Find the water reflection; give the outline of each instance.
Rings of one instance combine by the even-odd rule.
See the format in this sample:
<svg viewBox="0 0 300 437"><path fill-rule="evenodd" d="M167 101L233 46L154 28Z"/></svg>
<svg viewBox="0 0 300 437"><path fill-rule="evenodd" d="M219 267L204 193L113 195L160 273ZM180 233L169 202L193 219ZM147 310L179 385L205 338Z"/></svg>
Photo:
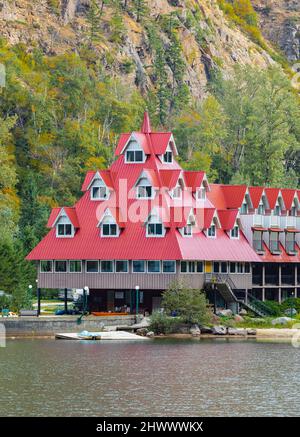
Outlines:
<svg viewBox="0 0 300 437"><path fill-rule="evenodd" d="M254 340L248 341L217 339L219 340L187 340L183 341L163 339L145 343L108 342L104 343L44 340L24 340L8 341L7 348L0 349L0 415L38 416L42 415L69 416L82 416L157 415L242 416L258 415L297 416L300 410L299 377L298 367L300 352L289 344L259 343Z"/></svg>

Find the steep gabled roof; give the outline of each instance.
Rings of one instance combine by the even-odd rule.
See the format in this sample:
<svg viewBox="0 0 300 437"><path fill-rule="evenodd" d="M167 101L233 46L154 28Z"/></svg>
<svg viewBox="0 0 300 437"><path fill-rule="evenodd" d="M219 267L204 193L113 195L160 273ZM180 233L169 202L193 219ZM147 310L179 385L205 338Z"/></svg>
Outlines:
<svg viewBox="0 0 300 437"><path fill-rule="evenodd" d="M290 189L286 189L286 188L281 190L282 195L286 210L290 210L292 206L294 198L295 198L296 194L296 190Z"/></svg>
<svg viewBox="0 0 300 437"><path fill-rule="evenodd" d="M75 228L79 228L80 227L75 207L56 207L52 209L50 216L48 220L47 227L52 228L54 225L60 214L64 211L68 218Z"/></svg>
<svg viewBox="0 0 300 437"><path fill-rule="evenodd" d="M114 187L112 177L110 170L99 170L95 171L88 171L82 186L81 191L87 191L90 186L97 173L99 174L105 184L108 188L112 188Z"/></svg>
<svg viewBox="0 0 300 437"><path fill-rule="evenodd" d="M254 209L257 209L258 207L264 191L264 188L262 187L252 186L248 188L249 193L252 203Z"/></svg>
<svg viewBox="0 0 300 437"><path fill-rule="evenodd" d="M265 188L265 191L268 202L270 209L274 209L275 206L278 198L279 192L280 191L279 188Z"/></svg>
<svg viewBox="0 0 300 437"><path fill-rule="evenodd" d="M168 187L166 188L171 189L175 187L178 181L181 171L180 169L176 170L172 169L161 169L160 172L159 172L163 188L164 187Z"/></svg>
<svg viewBox="0 0 300 437"><path fill-rule="evenodd" d="M240 208L242 205L247 190L247 186L245 185L222 185L222 189L224 196L227 208Z"/></svg>
<svg viewBox="0 0 300 437"><path fill-rule="evenodd" d="M192 189L193 192L197 190L200 186L201 188L202 183L206 176L204 171L184 171L184 176L185 182L187 187Z"/></svg>
<svg viewBox="0 0 300 437"><path fill-rule="evenodd" d="M237 208L236 210L218 210L218 214L222 229L227 231L232 229L234 226L237 218L238 212Z"/></svg>

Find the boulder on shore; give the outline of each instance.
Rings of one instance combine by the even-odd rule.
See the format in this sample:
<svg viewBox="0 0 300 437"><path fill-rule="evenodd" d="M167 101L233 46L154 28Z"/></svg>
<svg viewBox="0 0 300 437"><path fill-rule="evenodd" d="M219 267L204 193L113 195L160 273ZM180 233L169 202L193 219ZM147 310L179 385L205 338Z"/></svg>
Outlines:
<svg viewBox="0 0 300 437"><path fill-rule="evenodd" d="M246 329L240 328L241 329L236 328L228 327L228 334L231 335L243 335L243 336L247 335L247 333Z"/></svg>
<svg viewBox="0 0 300 437"><path fill-rule="evenodd" d="M205 326L201 326L200 328L201 334L212 334L213 332L211 327Z"/></svg>
<svg viewBox="0 0 300 437"><path fill-rule="evenodd" d="M292 321L293 321L293 319L289 317L279 317L277 318L272 320L272 325L283 325L287 324Z"/></svg>
<svg viewBox="0 0 300 437"><path fill-rule="evenodd" d="M256 329L251 328L247 328L246 331L247 331L247 335L256 335L257 333Z"/></svg>
<svg viewBox="0 0 300 437"><path fill-rule="evenodd" d="M140 328L136 330L136 334L142 336L146 336L148 332L148 328Z"/></svg>
<svg viewBox="0 0 300 437"><path fill-rule="evenodd" d="M218 326L213 326L212 331L213 334L216 335L226 335L227 333L227 329L226 327L221 325L216 325Z"/></svg>
<svg viewBox="0 0 300 437"><path fill-rule="evenodd" d="M153 338L155 335L153 331L149 331L148 333L147 331L146 337Z"/></svg>
<svg viewBox="0 0 300 437"><path fill-rule="evenodd" d="M230 317L234 314L233 313L232 310L228 309L225 309L217 311L217 316Z"/></svg>
<svg viewBox="0 0 300 437"><path fill-rule="evenodd" d="M246 315L247 315L247 310L243 308L239 311L239 315L243 316Z"/></svg>
<svg viewBox="0 0 300 437"><path fill-rule="evenodd" d="M193 324L190 328L190 330L189 331L192 336L199 336L201 333L201 331L198 325L197 324Z"/></svg>
<svg viewBox="0 0 300 437"><path fill-rule="evenodd" d="M243 322L244 320L244 318L240 315L236 314L234 317L234 320L237 322Z"/></svg>

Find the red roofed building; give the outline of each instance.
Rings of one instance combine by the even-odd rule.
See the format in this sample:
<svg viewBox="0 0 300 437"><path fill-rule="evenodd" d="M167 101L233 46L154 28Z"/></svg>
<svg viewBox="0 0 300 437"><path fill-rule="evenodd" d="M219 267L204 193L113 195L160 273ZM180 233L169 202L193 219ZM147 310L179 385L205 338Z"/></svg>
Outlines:
<svg viewBox="0 0 300 437"><path fill-rule="evenodd" d="M40 288L89 289L89 311L118 311L125 308L128 312L143 311L150 312L159 307L162 292L175 280L183 280L192 288L205 289L209 299L217 305L237 309L241 304L255 311L255 298L281 300L290 296L300 294L300 212L299 191L287 189L210 184L203 171L186 171L176 162L177 150L172 133L152 132L149 116L145 113L141 131L121 135L115 154L116 159L108 170L88 171L82 186L83 195L73 207L53 208L47 226L51 229L43 240L32 250L27 259L36 262L38 267L38 283Z"/></svg>

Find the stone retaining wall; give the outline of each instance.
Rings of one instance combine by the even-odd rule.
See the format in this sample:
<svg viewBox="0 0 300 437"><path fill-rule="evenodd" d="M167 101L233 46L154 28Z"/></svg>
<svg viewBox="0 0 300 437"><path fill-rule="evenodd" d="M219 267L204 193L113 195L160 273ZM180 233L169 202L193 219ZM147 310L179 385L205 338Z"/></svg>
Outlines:
<svg viewBox="0 0 300 437"><path fill-rule="evenodd" d="M4 324L6 331L6 335L11 336L50 336L56 333L73 332L79 332L83 330L96 331L100 329L103 323L106 326L129 326L135 323L135 316L118 316L98 317L92 316L84 317L79 325L77 324L78 316L66 316L48 317L44 316L40 317L31 317L8 318L0 317L0 323Z"/></svg>

